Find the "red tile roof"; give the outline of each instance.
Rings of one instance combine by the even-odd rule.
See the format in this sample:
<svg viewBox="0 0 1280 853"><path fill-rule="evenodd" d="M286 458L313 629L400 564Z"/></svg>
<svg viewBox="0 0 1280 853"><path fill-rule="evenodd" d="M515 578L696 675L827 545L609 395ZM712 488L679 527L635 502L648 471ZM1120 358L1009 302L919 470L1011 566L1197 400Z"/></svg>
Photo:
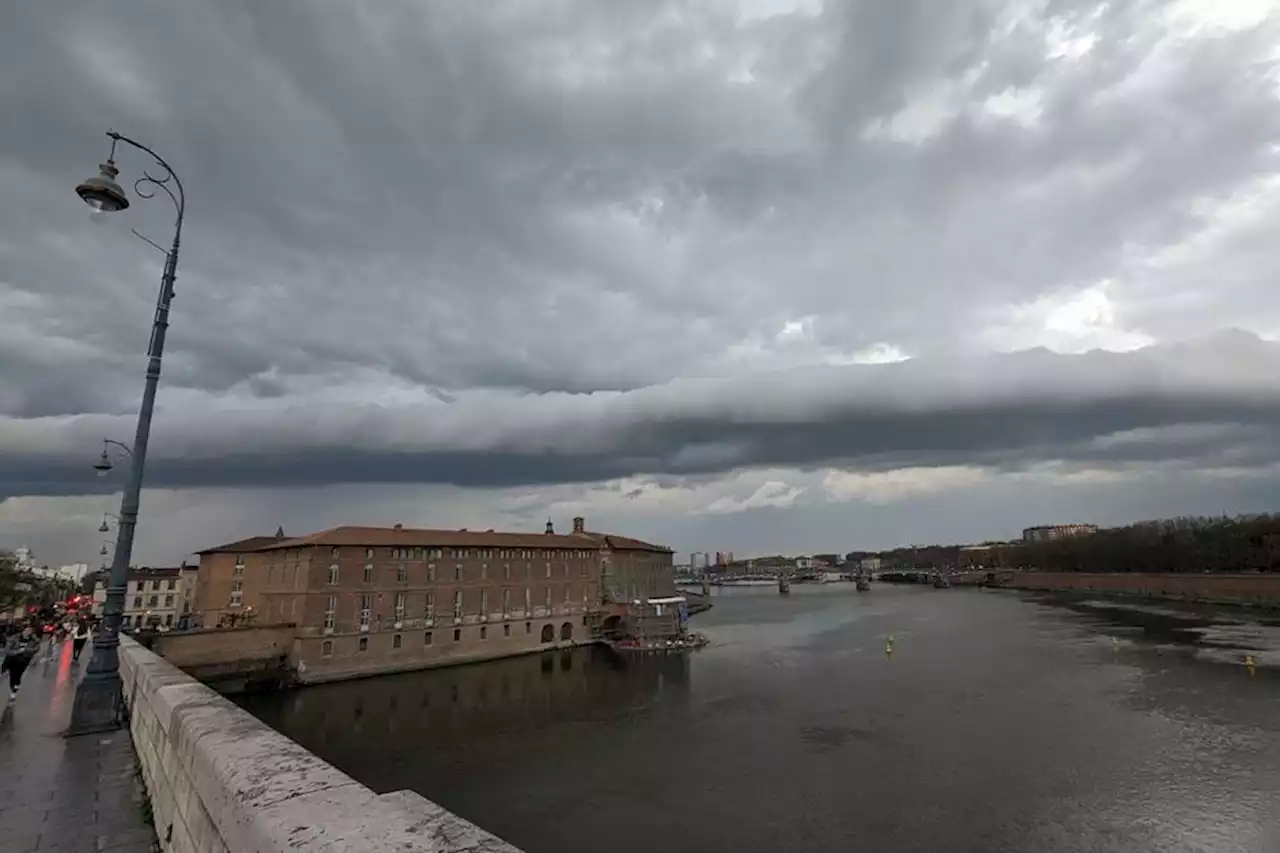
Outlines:
<svg viewBox="0 0 1280 853"><path fill-rule="evenodd" d="M246 553L256 551L270 545L279 544L284 539L273 536L256 536L219 546L205 549L195 553L199 554L230 553Z"/></svg>
<svg viewBox="0 0 1280 853"><path fill-rule="evenodd" d="M273 550L321 546L336 547L452 547L596 549L603 543L615 550L638 550L671 553L671 549L629 538L596 533L560 534L463 530L446 530L391 527L339 526L302 537L280 540L272 538L268 544L249 550Z"/></svg>

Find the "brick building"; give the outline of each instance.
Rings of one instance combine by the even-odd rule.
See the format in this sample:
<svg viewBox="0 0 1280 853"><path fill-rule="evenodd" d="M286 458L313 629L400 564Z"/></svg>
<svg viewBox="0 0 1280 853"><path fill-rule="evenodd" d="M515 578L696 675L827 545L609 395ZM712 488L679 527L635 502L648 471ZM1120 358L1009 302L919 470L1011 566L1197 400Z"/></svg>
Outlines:
<svg viewBox="0 0 1280 853"><path fill-rule="evenodd" d="M227 614L253 608L256 624L296 624L291 658L303 681L316 681L518 654L536 649L592 641L605 631L652 637L678 634L680 627L670 549L626 537L587 531L583 519L576 518L571 533L530 533L342 526L299 538L258 537L202 551L196 608L207 626L217 625Z"/></svg>
<svg viewBox="0 0 1280 853"><path fill-rule="evenodd" d="M193 614L196 625L203 627L217 627L248 620L259 611L262 586L254 581L260 576L266 556L261 549L285 541L284 529L278 528L275 536L256 536L201 551L193 605Z"/></svg>

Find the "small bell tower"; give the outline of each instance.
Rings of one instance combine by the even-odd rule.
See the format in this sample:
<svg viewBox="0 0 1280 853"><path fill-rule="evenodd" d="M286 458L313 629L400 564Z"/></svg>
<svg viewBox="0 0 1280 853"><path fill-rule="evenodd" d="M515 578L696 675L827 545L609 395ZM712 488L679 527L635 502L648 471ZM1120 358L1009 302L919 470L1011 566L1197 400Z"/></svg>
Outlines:
<svg viewBox="0 0 1280 853"><path fill-rule="evenodd" d="M549 517L545 526L545 533L549 535L554 535L555 532L553 522Z"/></svg>

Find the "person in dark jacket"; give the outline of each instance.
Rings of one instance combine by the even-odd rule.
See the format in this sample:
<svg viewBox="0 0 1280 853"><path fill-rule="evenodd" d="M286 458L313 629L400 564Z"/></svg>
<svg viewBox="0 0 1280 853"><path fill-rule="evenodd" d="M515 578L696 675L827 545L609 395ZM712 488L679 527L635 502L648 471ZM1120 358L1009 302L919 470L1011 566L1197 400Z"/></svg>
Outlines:
<svg viewBox="0 0 1280 853"><path fill-rule="evenodd" d="M28 666L41 647L41 637L28 622L20 632L10 636L6 644L3 670L9 675L10 700L16 698L24 674Z"/></svg>
<svg viewBox="0 0 1280 853"><path fill-rule="evenodd" d="M90 630L87 620L82 619L77 622L72 635L73 649L73 662L78 662L84 646L90 637Z"/></svg>

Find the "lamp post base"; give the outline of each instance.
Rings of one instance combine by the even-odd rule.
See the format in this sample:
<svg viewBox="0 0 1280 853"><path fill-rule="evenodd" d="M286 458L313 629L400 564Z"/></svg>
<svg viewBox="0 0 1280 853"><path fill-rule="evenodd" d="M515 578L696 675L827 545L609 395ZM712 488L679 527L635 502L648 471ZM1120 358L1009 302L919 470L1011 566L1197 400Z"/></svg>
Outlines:
<svg viewBox="0 0 1280 853"><path fill-rule="evenodd" d="M107 677L96 678L89 674L79 684L75 694L70 723L66 733L67 737L118 730L124 725L121 682L116 672Z"/></svg>

